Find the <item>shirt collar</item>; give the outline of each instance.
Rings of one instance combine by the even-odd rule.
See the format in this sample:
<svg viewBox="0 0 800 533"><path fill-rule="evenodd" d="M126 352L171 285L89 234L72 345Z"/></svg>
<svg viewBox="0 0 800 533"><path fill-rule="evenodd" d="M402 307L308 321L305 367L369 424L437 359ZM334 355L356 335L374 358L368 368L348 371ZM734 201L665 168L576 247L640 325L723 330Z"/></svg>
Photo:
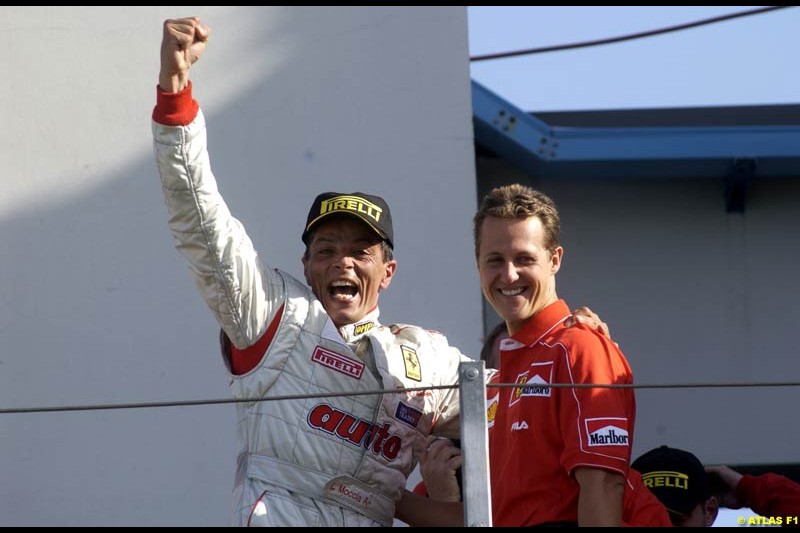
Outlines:
<svg viewBox="0 0 800 533"><path fill-rule="evenodd" d="M531 346L540 340L544 336L549 333L558 326L571 315L569 308L564 300L560 299L547 306L524 322L522 326L512 337L516 341L527 346Z"/></svg>
<svg viewBox="0 0 800 533"><path fill-rule="evenodd" d="M367 314L359 321L355 323L346 325L338 329L345 341L349 343L357 340L374 328L380 326L379 319L380 312L378 306L375 309Z"/></svg>

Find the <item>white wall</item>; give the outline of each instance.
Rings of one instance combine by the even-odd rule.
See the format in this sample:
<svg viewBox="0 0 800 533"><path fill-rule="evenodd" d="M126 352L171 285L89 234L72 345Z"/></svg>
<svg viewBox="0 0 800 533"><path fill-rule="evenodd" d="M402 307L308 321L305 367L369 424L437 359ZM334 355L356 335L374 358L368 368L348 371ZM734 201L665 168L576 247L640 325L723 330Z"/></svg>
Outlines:
<svg viewBox="0 0 800 533"><path fill-rule="evenodd" d="M0 247L4 252L0 277L0 408L11 408L228 398L226 379L217 350L217 329L171 240L151 149L150 114L154 103L163 19L198 14L213 28L209 48L192 72L196 93L208 120L212 160L223 193L267 260L300 275L300 233L311 199L322 190L365 190L386 196L392 206L400 271L382 301L383 320L415 322L441 331L470 354L478 352L481 327L480 295L472 255L470 220L476 205L465 8L380 7L362 8L213 7L39 7L0 7L0 184ZM234 469L234 421L232 405L0 415L0 526L198 526L226 524Z"/></svg>
<svg viewBox="0 0 800 533"><path fill-rule="evenodd" d="M481 159L478 179L496 182L525 181L554 198L561 214L561 239L565 252L558 278L558 293L573 307L588 305L605 319L633 369L635 382L642 385L666 385L799 382L800 368L797 333L800 322L798 267L800 256L798 244L800 179L756 180L748 192L745 213L726 213L721 180L614 180L558 179L534 180L497 161ZM795 424L799 387L639 388L633 458L662 443L694 452L704 463L747 464L797 463L800 425Z"/></svg>

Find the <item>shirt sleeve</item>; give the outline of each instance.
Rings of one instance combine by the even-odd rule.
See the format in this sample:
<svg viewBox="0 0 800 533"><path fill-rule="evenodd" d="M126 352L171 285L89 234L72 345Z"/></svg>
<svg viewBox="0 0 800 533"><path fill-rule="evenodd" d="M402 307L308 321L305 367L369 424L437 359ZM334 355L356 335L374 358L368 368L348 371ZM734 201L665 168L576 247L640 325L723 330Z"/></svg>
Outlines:
<svg viewBox="0 0 800 533"><path fill-rule="evenodd" d="M768 473L757 476L744 475L735 489L736 495L740 502L762 516L783 517L791 516L797 518L800 514L800 484L799 484L784 476L772 473Z"/></svg>
<svg viewBox="0 0 800 533"><path fill-rule="evenodd" d="M173 236L176 248L185 258L201 295L234 346L243 349L255 344L261 337L283 301L285 294L282 278L272 269L262 263L242 223L232 215L220 192L211 165L207 145L206 123L202 110L198 110L189 125L171 126L152 121L153 147L169 217L168 224ZM188 88L175 96L185 102L192 97ZM159 115L160 103L155 114ZM182 114L177 110L175 116Z"/></svg>
<svg viewBox="0 0 800 533"><path fill-rule="evenodd" d="M559 388L558 417L564 441L562 461L567 471L571 472L577 467L603 468L626 476L631 452L635 411L635 403L632 389L600 387ZM627 384L633 381L627 361L615 345L589 329L571 328L566 330L561 341L564 351L564 357L557 370L556 383L584 385Z"/></svg>

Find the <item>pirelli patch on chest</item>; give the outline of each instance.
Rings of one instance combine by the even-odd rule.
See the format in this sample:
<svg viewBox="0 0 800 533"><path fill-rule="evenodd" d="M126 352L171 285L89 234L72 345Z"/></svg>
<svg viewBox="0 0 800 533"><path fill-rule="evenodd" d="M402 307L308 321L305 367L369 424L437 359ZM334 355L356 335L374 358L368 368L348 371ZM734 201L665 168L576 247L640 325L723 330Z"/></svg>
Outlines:
<svg viewBox="0 0 800 533"><path fill-rule="evenodd" d="M404 362L406 378L419 382L421 381L421 370L418 356L416 350L404 345L400 346Z"/></svg>
<svg viewBox="0 0 800 533"><path fill-rule="evenodd" d="M364 370L364 363L318 346L317 345L312 355L312 361L319 364L356 379L360 379Z"/></svg>

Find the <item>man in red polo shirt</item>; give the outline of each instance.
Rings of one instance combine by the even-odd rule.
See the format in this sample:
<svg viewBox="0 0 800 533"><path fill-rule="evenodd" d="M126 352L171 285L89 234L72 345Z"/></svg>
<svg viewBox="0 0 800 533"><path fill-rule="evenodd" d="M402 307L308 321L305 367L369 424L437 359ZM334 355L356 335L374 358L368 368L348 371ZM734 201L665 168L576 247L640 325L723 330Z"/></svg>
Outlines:
<svg viewBox="0 0 800 533"><path fill-rule="evenodd" d="M492 518L494 526L623 526L623 502L632 446L635 414L635 399L632 387L605 387L601 385L630 385L633 381L630 367L616 344L596 329L581 326L566 328L570 312L565 301L557 297L555 280L564 252L559 242L560 222L557 208L549 197L529 187L517 184L494 188L484 199L474 219L475 251L483 295L505 322L510 337L501 341L499 368L491 383L516 383L519 387L487 387ZM456 525L462 522L460 502L431 502L407 493L399 504L397 516L413 525Z"/></svg>
<svg viewBox="0 0 800 533"><path fill-rule="evenodd" d="M517 184L494 189L485 197L474 221L475 249L483 295L505 322L511 337L501 343L499 372L492 381L499 383L519 383L517 388L489 388L489 447L493 521L494 526L575 525L584 526L621 526L624 485L631 454L635 412L634 389L584 386L591 384L632 385L631 369L616 343L595 330L583 327L565 328L564 321L571 315L566 303L556 295L556 278L564 252L559 243L560 220L555 204L545 195L529 187ZM556 388L550 384L567 384Z"/></svg>

